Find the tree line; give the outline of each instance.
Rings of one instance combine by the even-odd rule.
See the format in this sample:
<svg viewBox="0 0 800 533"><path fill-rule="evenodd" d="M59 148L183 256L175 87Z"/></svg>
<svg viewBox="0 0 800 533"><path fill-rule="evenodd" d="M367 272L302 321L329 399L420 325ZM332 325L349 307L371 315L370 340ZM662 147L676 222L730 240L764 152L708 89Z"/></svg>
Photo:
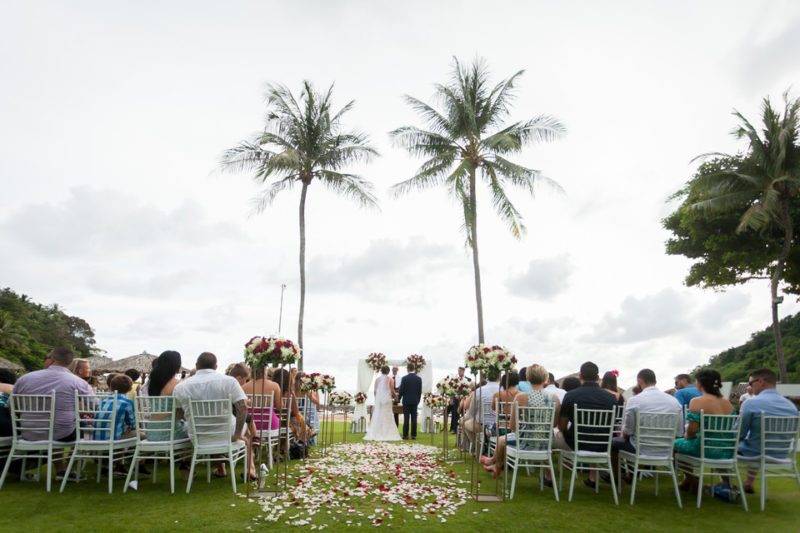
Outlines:
<svg viewBox="0 0 800 533"><path fill-rule="evenodd" d="M9 288L3 288L0 292L0 357L22 365L29 371L42 368L44 356L55 346L63 346L71 348L77 357L88 357L96 354L98 350L95 346L94 332L89 324L82 318L66 314L57 304L45 305L34 302L25 294L19 295Z"/></svg>

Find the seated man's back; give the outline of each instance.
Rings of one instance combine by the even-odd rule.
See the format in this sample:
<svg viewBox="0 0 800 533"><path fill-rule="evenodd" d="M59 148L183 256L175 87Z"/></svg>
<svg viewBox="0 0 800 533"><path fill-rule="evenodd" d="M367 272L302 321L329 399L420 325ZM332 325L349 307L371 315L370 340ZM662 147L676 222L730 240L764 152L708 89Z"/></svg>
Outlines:
<svg viewBox="0 0 800 533"><path fill-rule="evenodd" d="M87 382L70 372L67 366L71 363L73 356L72 352L65 348L57 348L50 352L45 360L45 368L22 376L17 380L14 390L15 394L49 394L55 390L54 440L75 440L75 408L74 395L76 390L79 394L92 394L93 390ZM22 437L29 440L38 440L47 438L46 431L24 432Z"/></svg>

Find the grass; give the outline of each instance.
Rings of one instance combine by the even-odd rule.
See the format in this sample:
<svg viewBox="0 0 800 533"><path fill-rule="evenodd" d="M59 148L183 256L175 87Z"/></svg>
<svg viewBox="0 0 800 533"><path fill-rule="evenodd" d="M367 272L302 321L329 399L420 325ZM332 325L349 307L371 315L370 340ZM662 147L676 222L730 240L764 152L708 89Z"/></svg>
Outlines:
<svg viewBox="0 0 800 533"><path fill-rule="evenodd" d="M515 498L504 503L480 503L470 499L442 524L439 520L417 520L407 514L397 513L391 529L402 531L432 531L485 532L526 526L541 531L557 531L561 533L592 531L611 532L645 529L649 532L725 532L742 531L752 527L773 533L798 531L800 492L792 480L771 480L765 512L758 510L758 493L749 497L751 512L745 513L741 506L704 498L701 510L695 508L693 499L684 493L684 509L678 508L671 490L662 482L659 497L654 496L652 479L639 483L635 506L628 505L629 487L624 488L619 507L614 505L609 485L602 485L598 495L582 485L576 486L573 501L567 503L567 489L561 489L561 502L556 503L551 490L540 491L536 479L520 473ZM266 523L254 518L265 514L260 505L232 493L229 479L215 479L206 484L203 469L193 485L191 494L185 494L185 483L177 481L175 494L169 494L169 483L162 466L156 485L146 478L141 479L138 492L121 493L123 480L116 480L114 495L107 494L105 479L98 485L92 481L68 485L63 494L57 493L58 485L54 483L54 492L46 494L43 483L22 483L10 478L0 493L2 504L1 530L5 532L106 532L155 531L186 532L269 531L310 530L309 526L295 527L285 525L282 521ZM351 530L342 520L334 523L335 513L328 515L324 507L314 518L314 524L328 523L327 532ZM469 463L442 466L469 480ZM366 515L379 505L363 500L350 504ZM301 460L291 462L291 477L300 472ZM361 442L362 435L348 435L347 442ZM334 433L335 441L342 442L342 425ZM417 443L430 444L430 436L422 434ZM492 487L494 482L483 476L484 487ZM369 520L364 518L361 528L373 528ZM441 445L441 435L436 435L435 444ZM244 495L245 486L240 483L239 492Z"/></svg>

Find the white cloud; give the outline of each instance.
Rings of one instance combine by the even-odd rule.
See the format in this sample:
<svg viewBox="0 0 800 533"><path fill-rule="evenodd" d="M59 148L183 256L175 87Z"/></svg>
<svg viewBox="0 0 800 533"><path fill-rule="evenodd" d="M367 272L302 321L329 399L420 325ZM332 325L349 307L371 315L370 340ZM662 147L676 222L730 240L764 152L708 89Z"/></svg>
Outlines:
<svg viewBox="0 0 800 533"><path fill-rule="evenodd" d="M531 261L526 272L509 278L506 282L506 286L513 295L520 296L527 296L545 299L549 299L569 289L569 278L573 268L568 255L561 255L553 258L539 259Z"/></svg>

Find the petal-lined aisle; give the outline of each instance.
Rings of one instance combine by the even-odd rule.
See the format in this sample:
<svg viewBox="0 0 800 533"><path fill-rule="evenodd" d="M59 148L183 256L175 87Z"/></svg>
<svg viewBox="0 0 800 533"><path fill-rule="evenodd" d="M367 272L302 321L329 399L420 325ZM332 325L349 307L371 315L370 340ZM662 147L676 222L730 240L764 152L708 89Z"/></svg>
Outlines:
<svg viewBox="0 0 800 533"><path fill-rule="evenodd" d="M299 464L290 474L288 490L278 497L263 498L258 501L264 511L256 521L298 526L309 526L313 530L323 529L333 523L352 525L398 526L418 520L444 522L469 498L468 482L457 476L451 468L441 462L438 448L416 444L359 443L334 446L326 457L309 460L305 465Z"/></svg>

